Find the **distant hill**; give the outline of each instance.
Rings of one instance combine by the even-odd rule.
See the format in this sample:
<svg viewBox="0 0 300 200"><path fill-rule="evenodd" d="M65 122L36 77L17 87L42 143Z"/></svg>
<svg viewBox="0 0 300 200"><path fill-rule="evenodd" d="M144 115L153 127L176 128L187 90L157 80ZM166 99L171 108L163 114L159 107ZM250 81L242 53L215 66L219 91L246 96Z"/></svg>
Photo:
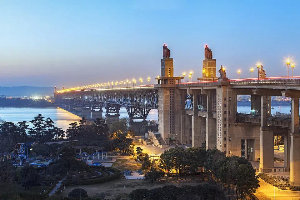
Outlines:
<svg viewBox="0 0 300 200"><path fill-rule="evenodd" d="M43 87L25 86L16 86L12 87L0 87L0 95L4 95L8 97L16 97L33 96L37 95L42 96L47 96L45 95L53 96L54 91L54 87Z"/></svg>

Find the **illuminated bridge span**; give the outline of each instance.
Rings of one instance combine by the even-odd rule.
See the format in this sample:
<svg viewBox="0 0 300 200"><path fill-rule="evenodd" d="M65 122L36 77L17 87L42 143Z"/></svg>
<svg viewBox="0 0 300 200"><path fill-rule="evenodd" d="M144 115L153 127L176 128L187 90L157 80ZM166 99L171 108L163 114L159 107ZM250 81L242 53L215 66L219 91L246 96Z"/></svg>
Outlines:
<svg viewBox="0 0 300 200"><path fill-rule="evenodd" d="M223 152L228 156L234 155L244 157L249 160L260 162L259 170L264 172L273 171L283 171L290 172L290 183L300 187L300 152L299 115L300 77L281 77L267 78L262 65L258 65L258 78L229 80L226 75L226 71L221 65L219 78L216 74L216 60L212 56L212 52L206 45L205 50L205 57L203 61L202 76L197 82L181 83L182 77L174 77L173 60L170 56L170 51L165 44L163 50L163 57L161 61L161 76L157 78L157 84L131 88L126 87L120 88L89 87L78 90L56 92L55 97L58 104L70 110L79 109L83 113L102 113L102 107L106 108L107 120L114 117L117 121L119 108L125 106L131 119L145 119L151 108L158 108L159 126L159 132L164 140L169 144L191 144L195 147L204 147L208 149L217 149ZM291 113L289 118L282 118L271 115L271 96L283 96L292 98ZM284 138L284 166L280 168L274 168L274 138L277 134ZM251 106L252 114L246 115L237 113L237 95L251 95Z"/></svg>

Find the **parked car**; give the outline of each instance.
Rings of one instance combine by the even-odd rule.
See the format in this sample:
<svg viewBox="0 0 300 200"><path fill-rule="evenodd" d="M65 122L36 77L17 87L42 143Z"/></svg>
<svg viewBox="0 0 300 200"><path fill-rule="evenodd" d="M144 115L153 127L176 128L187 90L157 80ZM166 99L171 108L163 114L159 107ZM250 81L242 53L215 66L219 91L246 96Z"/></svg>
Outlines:
<svg viewBox="0 0 300 200"><path fill-rule="evenodd" d="M96 162L92 164L94 165L92 166L102 166L102 164L98 162Z"/></svg>

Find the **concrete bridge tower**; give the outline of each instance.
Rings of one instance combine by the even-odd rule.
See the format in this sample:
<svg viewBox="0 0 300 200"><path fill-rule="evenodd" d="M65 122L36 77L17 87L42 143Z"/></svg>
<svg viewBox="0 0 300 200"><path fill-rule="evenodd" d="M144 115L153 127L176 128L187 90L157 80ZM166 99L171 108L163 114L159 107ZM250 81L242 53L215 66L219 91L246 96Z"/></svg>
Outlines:
<svg viewBox="0 0 300 200"><path fill-rule="evenodd" d="M217 80L216 71L216 59L213 59L213 57L212 50L207 46L209 45L205 45L204 53L205 57L204 61L203 59L202 77L197 80Z"/></svg>
<svg viewBox="0 0 300 200"><path fill-rule="evenodd" d="M170 51L165 43L163 46L163 57L161 60L161 77L157 78L158 84L154 86L160 90L158 90L159 100L158 98L159 104L158 108L159 128L159 132L164 140L169 144L172 143L178 143L179 133L181 128L176 126L180 126L180 115L175 113L180 112L180 107L184 102L180 102L181 98L178 89L176 89L178 85L184 77L174 77L173 58L170 58Z"/></svg>

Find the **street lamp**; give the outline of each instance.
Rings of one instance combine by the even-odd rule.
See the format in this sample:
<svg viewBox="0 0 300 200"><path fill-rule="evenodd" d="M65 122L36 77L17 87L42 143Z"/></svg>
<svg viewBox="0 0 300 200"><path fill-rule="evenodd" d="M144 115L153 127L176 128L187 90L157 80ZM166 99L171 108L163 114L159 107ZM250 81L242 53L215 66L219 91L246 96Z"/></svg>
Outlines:
<svg viewBox="0 0 300 200"><path fill-rule="evenodd" d="M132 80L133 86L134 87L135 82L136 84L136 79L133 78Z"/></svg>
<svg viewBox="0 0 300 200"><path fill-rule="evenodd" d="M141 78L139 78L140 83L140 87L143 82L143 79Z"/></svg>
<svg viewBox="0 0 300 200"><path fill-rule="evenodd" d="M126 80L127 88L128 88L129 79L128 81L128 79Z"/></svg>
<svg viewBox="0 0 300 200"><path fill-rule="evenodd" d="M252 78L253 78L253 76L254 68L252 67L251 66L250 70Z"/></svg>
<svg viewBox="0 0 300 200"><path fill-rule="evenodd" d="M261 67L261 63L258 62L256 65L258 70L258 81L259 79L259 72Z"/></svg>
<svg viewBox="0 0 300 200"><path fill-rule="evenodd" d="M240 79L241 70L239 68L237 71L238 75L238 79Z"/></svg>
<svg viewBox="0 0 300 200"><path fill-rule="evenodd" d="M292 72L292 76L294 76L294 73L295 63L292 63L291 66Z"/></svg>
<svg viewBox="0 0 300 200"><path fill-rule="evenodd" d="M147 79L148 81L148 85L150 82L151 78L149 77Z"/></svg>
<svg viewBox="0 0 300 200"><path fill-rule="evenodd" d="M182 75L184 79L183 80L185 79L186 74L185 70L183 73L182 71Z"/></svg>
<svg viewBox="0 0 300 200"><path fill-rule="evenodd" d="M290 58L288 58L286 59L287 71L287 76L289 79L289 70L290 62Z"/></svg>
<svg viewBox="0 0 300 200"><path fill-rule="evenodd" d="M193 81L192 80L193 71L190 71L189 74L189 81Z"/></svg>

